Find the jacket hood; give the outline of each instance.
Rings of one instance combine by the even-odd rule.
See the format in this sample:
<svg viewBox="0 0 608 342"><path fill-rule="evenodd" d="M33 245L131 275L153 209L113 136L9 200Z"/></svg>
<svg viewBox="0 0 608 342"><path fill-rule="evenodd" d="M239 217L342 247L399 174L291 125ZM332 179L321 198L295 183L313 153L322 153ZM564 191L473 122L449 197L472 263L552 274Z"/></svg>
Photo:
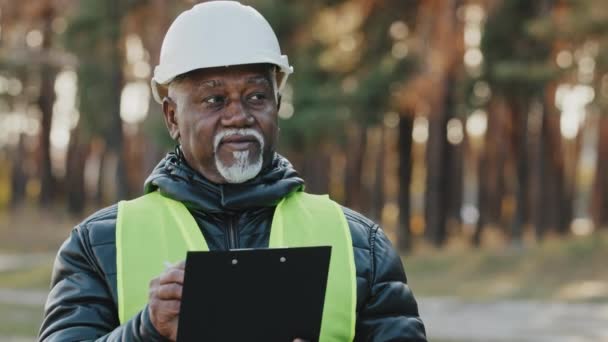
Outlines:
<svg viewBox="0 0 608 342"><path fill-rule="evenodd" d="M230 211L237 211L252 208L275 206L284 197L290 193L303 190L304 183L288 160L276 153L270 166L262 170L258 176L246 182L239 184L217 184L208 180L188 165L179 152L170 152L165 157L155 168L145 182L143 191L147 193L158 190L165 196L179 201L185 204L189 209L202 210L209 213L216 213Z"/></svg>

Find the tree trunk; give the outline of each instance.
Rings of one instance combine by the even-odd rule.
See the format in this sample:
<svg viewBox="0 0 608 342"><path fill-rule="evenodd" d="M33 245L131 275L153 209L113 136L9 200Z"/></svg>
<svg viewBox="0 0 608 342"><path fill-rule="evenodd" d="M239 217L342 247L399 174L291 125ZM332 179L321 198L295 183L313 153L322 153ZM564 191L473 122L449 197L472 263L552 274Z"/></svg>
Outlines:
<svg viewBox="0 0 608 342"><path fill-rule="evenodd" d="M143 158L144 180L153 169L164 155L166 151L174 146L170 143L169 134L165 132L167 139L160 139L159 136L166 130L161 107L150 95L148 116L145 121L143 137L147 140ZM146 3L143 8L148 13L141 17L146 19L146 26L145 33L141 37L145 48L148 52L150 56L150 65L155 67L159 62L160 51L163 40L158 37L163 37L170 25L172 20L172 12L170 7L174 4L164 0L153 0ZM138 189L141 191L141 184ZM153 22L153 26L148 24Z"/></svg>
<svg viewBox="0 0 608 342"><path fill-rule="evenodd" d="M445 241L447 232L446 227L450 194L450 186L451 176L448 168L451 164L451 156L449 152L450 145L447 139L447 126L453 106L454 89L454 76L450 72L447 76L443 85L443 95L444 94L443 102L436 113L431 113L429 120L429 137L427 145L427 171L425 207L426 225L425 236L434 246L438 247L442 246Z"/></svg>
<svg viewBox="0 0 608 342"><path fill-rule="evenodd" d="M544 166L539 170L540 184L540 192L538 199L540 202L537 210L540 210L536 223L537 227L537 238L542 238L546 232L550 231L559 232L567 231L570 220L570 214L565 210L566 196L566 162L567 160L560 127L560 116L552 104L555 103L556 84L552 83L546 88L545 92L543 108L543 116L541 132L542 153Z"/></svg>
<svg viewBox="0 0 608 342"><path fill-rule="evenodd" d="M68 152L66 164L66 175L65 184L67 193L68 211L75 216L79 216L84 212L86 201L84 177L85 164L88 153L88 146L82 143L78 128L73 130L68 148Z"/></svg>
<svg viewBox="0 0 608 342"><path fill-rule="evenodd" d="M600 121L598 145L598 156L594 184L594 203L593 208L595 228L604 228L608 227L608 158L605 156L608 156L608 115L601 115L599 121Z"/></svg>
<svg viewBox="0 0 608 342"><path fill-rule="evenodd" d="M546 196L548 189L551 185L548 181L546 164L548 159L547 152L548 149L546 145L547 141L547 121L546 106L543 106L539 113L536 113L539 126L535 131L536 135L533 139L536 146L533 150L535 155L533 169L533 174L534 180L532 185L534 194L533 212L535 237L537 241L541 241L545 234L547 227L547 222L545 214L547 212L548 204Z"/></svg>
<svg viewBox="0 0 608 342"><path fill-rule="evenodd" d="M99 159L97 175L98 175L97 180L96 189L94 199L96 206L105 206L107 203L104 202L104 165L106 164L107 156L108 155L107 150L104 145L103 151L99 151Z"/></svg>
<svg viewBox="0 0 608 342"><path fill-rule="evenodd" d="M449 173L448 180L450 196L447 211L447 216L450 222L452 222L457 225L457 229L461 224L461 217L460 213L462 206L463 197L464 167L464 139L460 144L456 145L448 144L448 154L450 157Z"/></svg>
<svg viewBox="0 0 608 342"><path fill-rule="evenodd" d="M410 251L412 244L410 225L410 191L412 167L412 146L413 116L408 113L401 116L399 123L399 193L398 197L399 211L398 248L403 251Z"/></svg>
<svg viewBox="0 0 608 342"><path fill-rule="evenodd" d="M479 178L479 191L478 196L479 200L479 216L472 239L473 246L479 247L481 243L483 231L487 225L499 223L500 219L501 203L503 198L504 186L504 179L503 174L504 170L505 148L505 127L507 114L503 101L496 99L490 102L487 115L487 130L485 134L483 148L478 166L478 170L477 174Z"/></svg>
<svg viewBox="0 0 608 342"><path fill-rule="evenodd" d="M371 196L371 211L370 213L371 217L379 222L382 216L382 210L384 206L384 192L385 168L384 164L386 152L385 129L384 125L380 125L380 134L376 156L374 185Z"/></svg>
<svg viewBox="0 0 608 342"><path fill-rule="evenodd" d="M517 182L515 191L516 207L511 226L511 242L516 247L522 246L523 240L523 227L527 219L528 197L528 107L526 101L511 101L511 108L514 127L512 134L514 145L513 150L515 154L513 158L516 164Z"/></svg>
<svg viewBox="0 0 608 342"><path fill-rule="evenodd" d="M487 224L489 213L489 195L488 176L483 172L487 169L488 159L486 152L478 164L478 171L477 173L479 178L478 182L479 186L478 195L479 200L478 205L479 215L471 241L474 247L480 247L482 234L486 224Z"/></svg>
<svg viewBox="0 0 608 342"><path fill-rule="evenodd" d="M366 135L367 129L357 124L354 124L348 138L349 142L348 146L350 147L352 152L348 154L345 182L346 206L355 210L360 211L362 207L361 198L361 189L362 169L367 140Z"/></svg>
<svg viewBox="0 0 608 342"><path fill-rule="evenodd" d="M545 143L548 166L545 170L544 175L544 181L546 185L544 195L545 210L543 214L545 223L547 227L546 230L560 231L563 230L563 217L567 214L562 209L561 199L565 190L564 175L564 155L562 145L562 137L560 127L560 116L552 112L545 116L546 137L546 143ZM545 106L546 110L550 107Z"/></svg>
<svg viewBox="0 0 608 342"><path fill-rule="evenodd" d="M121 94L124 83L122 70L123 60L120 45L120 36L122 5L120 0L112 0L109 6L110 14L110 19L113 23L113 29L110 40L111 44L111 81L109 85L109 90L112 95L113 102L109 106L109 113L112 117L110 130L106 136L109 152L113 154L118 158L116 172L116 193L111 201L113 202L119 199L125 199L130 195L129 192L124 158L123 143L124 138L123 131L122 120L120 116L120 104Z"/></svg>
<svg viewBox="0 0 608 342"><path fill-rule="evenodd" d="M581 146L582 144L582 135L580 130L577 136L573 141L567 141L562 145L563 163L563 172L560 174L561 178L561 182L563 185L559 194L560 204L560 221L557 232L561 235L566 235L570 230L570 226L575 215L574 208L574 203L576 191L576 179Z"/></svg>
<svg viewBox="0 0 608 342"><path fill-rule="evenodd" d="M308 192L318 194L328 194L329 185L329 166L330 164L327 149L323 146L319 146L319 147L306 153L306 156L302 170L302 175L306 181L306 188Z"/></svg>
<svg viewBox="0 0 608 342"><path fill-rule="evenodd" d="M40 139L39 150L40 148L40 160L39 164L41 187L39 202L42 207L48 207L53 199L55 188L55 180L52 171L50 152L50 134L53 112L53 105L55 101L54 83L56 74L54 67L47 62L41 64L41 81L39 98L37 102L42 114L41 120ZM44 52L49 52L52 44L52 38L53 34L52 27L52 22L55 16L53 7L49 4L42 13L43 23L43 41L42 48Z"/></svg>
<svg viewBox="0 0 608 342"><path fill-rule="evenodd" d="M26 186L29 176L26 172L25 164L29 156L27 155L28 151L26 150L25 143L26 137L24 133L20 134L18 143L11 159L12 163L11 170L11 190L10 203L12 208L16 208L21 205L25 197L26 191Z"/></svg>

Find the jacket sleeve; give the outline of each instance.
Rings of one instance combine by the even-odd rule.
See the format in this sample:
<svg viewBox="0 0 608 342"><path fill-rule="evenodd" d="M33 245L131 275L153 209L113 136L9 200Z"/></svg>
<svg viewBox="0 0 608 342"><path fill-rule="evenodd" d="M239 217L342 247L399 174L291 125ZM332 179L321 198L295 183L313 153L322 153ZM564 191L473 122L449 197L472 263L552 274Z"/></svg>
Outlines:
<svg viewBox="0 0 608 342"><path fill-rule="evenodd" d="M134 317L123 325L119 324L116 305L100 268L95 261L95 257L86 241L87 235L81 227L76 227L60 249L55 261L51 284L51 289L45 307L44 319L39 334L39 341L163 341L164 339L154 328L149 318L147 306Z"/></svg>
<svg viewBox="0 0 608 342"><path fill-rule="evenodd" d="M384 233L379 227L375 226L370 235L371 257L371 283L369 295L365 303L358 313L355 341L392 341L415 342L427 342L425 328L419 314L417 305L412 292L407 283L406 276L399 256Z"/></svg>

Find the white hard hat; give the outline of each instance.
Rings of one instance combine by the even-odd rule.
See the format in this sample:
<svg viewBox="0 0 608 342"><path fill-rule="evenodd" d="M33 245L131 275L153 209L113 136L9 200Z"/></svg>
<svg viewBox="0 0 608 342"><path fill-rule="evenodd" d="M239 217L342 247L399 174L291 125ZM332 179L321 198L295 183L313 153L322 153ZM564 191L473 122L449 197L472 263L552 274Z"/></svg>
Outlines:
<svg viewBox="0 0 608 342"><path fill-rule="evenodd" d="M195 5L193 8L182 13L172 23L165 36L161 48L159 65L155 67L151 85L154 98L158 103L162 103L162 99L167 93L166 85L177 76L197 69L248 64L267 63L276 65L278 69L277 79L278 91L282 89L289 74L293 73L293 68L289 64L287 56L281 54L280 48L277 37L269 24L263 16L252 7L243 5L235 1L212 1Z"/></svg>

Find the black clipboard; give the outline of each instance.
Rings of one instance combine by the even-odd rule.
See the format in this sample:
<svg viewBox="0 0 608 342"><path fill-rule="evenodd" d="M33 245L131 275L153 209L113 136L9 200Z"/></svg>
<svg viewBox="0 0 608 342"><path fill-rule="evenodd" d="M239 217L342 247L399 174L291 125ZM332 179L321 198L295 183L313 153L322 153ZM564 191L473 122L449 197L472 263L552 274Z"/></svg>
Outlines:
<svg viewBox="0 0 608 342"><path fill-rule="evenodd" d="M319 337L331 251L331 246L271 249L259 249L201 252L188 252L186 263L177 339L178 342L202 341L208 342L221 341L244 341L289 342L298 337L310 341L318 341Z"/></svg>

